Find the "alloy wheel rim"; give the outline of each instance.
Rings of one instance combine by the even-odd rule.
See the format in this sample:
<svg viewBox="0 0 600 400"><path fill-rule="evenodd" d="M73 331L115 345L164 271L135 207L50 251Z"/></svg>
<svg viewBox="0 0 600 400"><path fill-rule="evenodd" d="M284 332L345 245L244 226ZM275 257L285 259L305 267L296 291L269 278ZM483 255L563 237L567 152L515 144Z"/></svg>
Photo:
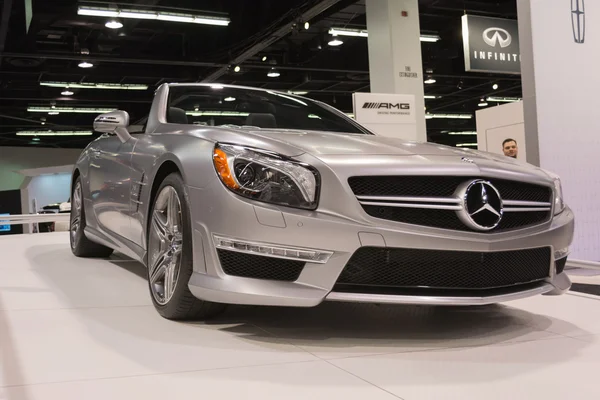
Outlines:
<svg viewBox="0 0 600 400"><path fill-rule="evenodd" d="M174 294L180 273L181 257L183 241L181 205L179 197L175 189L171 186L165 186L157 195L151 218L149 241L149 279L151 291L156 302L161 305L167 304Z"/></svg>
<svg viewBox="0 0 600 400"><path fill-rule="evenodd" d="M71 245L75 246L77 238L77 234L80 228L81 222L81 210L82 204L81 185L78 181L73 194L72 211L72 215L70 225Z"/></svg>

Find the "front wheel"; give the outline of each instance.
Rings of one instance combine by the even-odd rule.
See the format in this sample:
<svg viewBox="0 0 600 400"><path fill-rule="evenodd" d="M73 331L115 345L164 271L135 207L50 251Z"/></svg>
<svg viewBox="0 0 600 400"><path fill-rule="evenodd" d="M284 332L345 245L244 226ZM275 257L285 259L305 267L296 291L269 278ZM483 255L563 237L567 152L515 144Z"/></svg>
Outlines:
<svg viewBox="0 0 600 400"><path fill-rule="evenodd" d="M218 314L225 309L224 305L201 300L192 295L188 287L188 283L193 271L193 261L191 220L185 187L181 176L177 173L172 173L164 179L157 191L151 210L148 226L148 278L150 291L154 305L160 315L168 319L179 320L198 318L208 318Z"/></svg>

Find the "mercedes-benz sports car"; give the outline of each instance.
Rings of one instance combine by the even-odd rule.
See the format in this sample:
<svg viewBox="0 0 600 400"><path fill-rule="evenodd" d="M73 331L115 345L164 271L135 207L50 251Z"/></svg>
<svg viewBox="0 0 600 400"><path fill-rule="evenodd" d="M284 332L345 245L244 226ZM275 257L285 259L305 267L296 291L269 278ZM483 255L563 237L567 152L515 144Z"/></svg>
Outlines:
<svg viewBox="0 0 600 400"><path fill-rule="evenodd" d="M425 143L415 143L373 134L349 117L323 103L281 92L212 84L164 84L157 90L142 134L129 133L129 114L119 110L97 117L93 129L105 133L86 147L75 165L72 184L71 247L76 256L108 256L114 249L147 265L150 294L158 312L167 319L206 318L222 310L225 304L241 304L309 307L328 301L457 305L476 305L494 303L540 294L562 294L570 288L570 281L563 271L573 235L574 216L563 202L560 180L552 174L507 157Z"/></svg>

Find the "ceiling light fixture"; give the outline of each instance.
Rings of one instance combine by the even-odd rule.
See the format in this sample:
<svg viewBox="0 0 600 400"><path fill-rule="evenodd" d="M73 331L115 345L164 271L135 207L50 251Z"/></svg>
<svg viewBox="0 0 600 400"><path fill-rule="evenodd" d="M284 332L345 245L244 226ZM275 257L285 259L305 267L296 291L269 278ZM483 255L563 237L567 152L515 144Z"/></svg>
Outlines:
<svg viewBox="0 0 600 400"><path fill-rule="evenodd" d="M304 24L304 29L307 30L310 28L310 24L307 20Z"/></svg>
<svg viewBox="0 0 600 400"><path fill-rule="evenodd" d="M337 37L334 33L328 43L328 45L334 47L339 46L343 44L343 41Z"/></svg>
<svg viewBox="0 0 600 400"><path fill-rule="evenodd" d="M273 78L279 77L281 75L279 71L275 68L273 67L267 74L268 77Z"/></svg>
<svg viewBox="0 0 600 400"><path fill-rule="evenodd" d="M61 113L57 111L51 111L47 113L49 114L47 115L53 115L51 116L58 115Z"/></svg>
<svg viewBox="0 0 600 400"><path fill-rule="evenodd" d="M123 24L120 22L116 20L110 20L105 23L105 27L106 27L110 29L119 29L123 27Z"/></svg>
<svg viewBox="0 0 600 400"><path fill-rule="evenodd" d="M496 83L494 83L492 87L494 89L492 90L497 90L499 87L500 86Z"/></svg>
<svg viewBox="0 0 600 400"><path fill-rule="evenodd" d="M124 18L152 20L156 20L173 22L190 23L202 24L218 26L228 26L230 22L229 18L205 16L188 14L176 13L156 12L131 9L121 9L98 7L78 7L78 15L103 17Z"/></svg>
<svg viewBox="0 0 600 400"><path fill-rule="evenodd" d="M39 86L56 87L70 89L70 88L77 89L104 89L127 90L147 90L149 85L135 84L129 84L107 83L88 83L66 82L60 82L42 81Z"/></svg>
<svg viewBox="0 0 600 400"><path fill-rule="evenodd" d="M262 62L266 62L267 60L267 56L263 56L262 58Z"/></svg>
<svg viewBox="0 0 600 400"><path fill-rule="evenodd" d="M442 97L443 96L429 95L425 95L424 98L427 99L437 99Z"/></svg>
<svg viewBox="0 0 600 400"><path fill-rule="evenodd" d="M53 112L76 113L83 113L100 114L115 111L115 108L89 108L67 107L57 107L53 108L49 107L28 107L26 111L31 112L49 113Z"/></svg>
<svg viewBox="0 0 600 400"><path fill-rule="evenodd" d="M236 65L234 68L234 72L238 73L239 71L240 73L241 67L238 65Z"/></svg>
<svg viewBox="0 0 600 400"><path fill-rule="evenodd" d="M475 131L463 131L459 132L446 132L450 135L477 135L477 132Z"/></svg>
<svg viewBox="0 0 600 400"><path fill-rule="evenodd" d="M479 145L476 143L460 143L455 145L457 146L455 147L476 147Z"/></svg>
<svg viewBox="0 0 600 400"><path fill-rule="evenodd" d="M224 101L229 102L235 101L237 99L234 97L229 96L231 97L226 97L224 100Z"/></svg>
<svg viewBox="0 0 600 400"><path fill-rule="evenodd" d="M436 83L436 80L433 78L429 78L423 82L426 84L432 84Z"/></svg>
<svg viewBox="0 0 600 400"><path fill-rule="evenodd" d="M71 96L75 93L74 92L67 90L65 90L61 92L61 95L66 96Z"/></svg>
<svg viewBox="0 0 600 400"><path fill-rule="evenodd" d="M478 105L479 107L483 107L488 106L488 103L484 100L486 99L481 98L483 99L480 99L480 101Z"/></svg>
<svg viewBox="0 0 600 400"><path fill-rule="evenodd" d="M521 101L521 98L511 97L499 97L491 96L486 99L489 102L517 102Z"/></svg>
<svg viewBox="0 0 600 400"><path fill-rule="evenodd" d="M359 29L337 28L332 28L327 32L332 35L344 36L355 37L368 37L368 31ZM436 42L442 39L439 35L431 34L420 34L420 42Z"/></svg>
<svg viewBox="0 0 600 400"><path fill-rule="evenodd" d="M81 68L90 68L94 66L92 63L85 61L83 61L78 64L78 66Z"/></svg>
<svg viewBox="0 0 600 400"><path fill-rule="evenodd" d="M426 119L472 119L472 115L470 114L426 114Z"/></svg>
<svg viewBox="0 0 600 400"><path fill-rule="evenodd" d="M53 131L50 130L46 131L19 131L15 134L18 136L88 136L94 133L91 131Z"/></svg>

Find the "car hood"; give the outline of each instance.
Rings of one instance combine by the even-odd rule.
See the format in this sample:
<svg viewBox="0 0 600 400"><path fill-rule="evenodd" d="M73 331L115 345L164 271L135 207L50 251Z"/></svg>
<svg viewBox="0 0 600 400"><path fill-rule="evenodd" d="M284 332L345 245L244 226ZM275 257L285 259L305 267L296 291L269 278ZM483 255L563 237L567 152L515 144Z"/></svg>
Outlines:
<svg viewBox="0 0 600 400"><path fill-rule="evenodd" d="M431 143L413 142L395 138L363 134L334 133L330 132L266 129L228 128L227 129L209 130L203 132L203 136L215 141L226 142L266 149L289 156L299 156L305 153L329 163L340 157L346 160L356 157L364 161L369 159L417 156L422 160L437 163L444 159L471 161L480 165L494 165L498 167L503 166L513 170L541 171L540 169L524 162L496 154L468 149L464 149Z"/></svg>

